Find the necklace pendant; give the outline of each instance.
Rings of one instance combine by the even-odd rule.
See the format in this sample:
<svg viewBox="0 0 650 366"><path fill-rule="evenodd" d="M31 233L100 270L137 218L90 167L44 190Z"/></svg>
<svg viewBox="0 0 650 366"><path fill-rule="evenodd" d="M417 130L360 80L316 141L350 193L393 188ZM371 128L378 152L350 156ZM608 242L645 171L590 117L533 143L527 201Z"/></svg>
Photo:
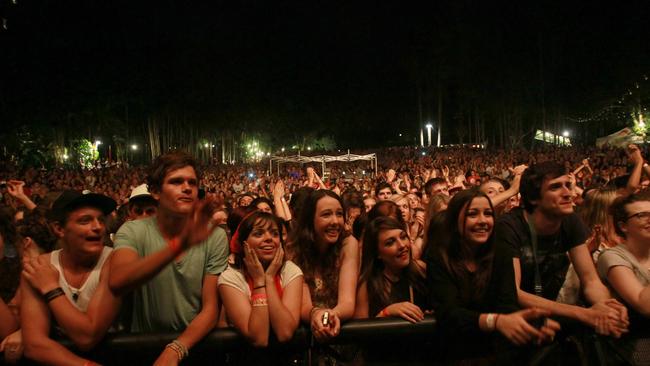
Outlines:
<svg viewBox="0 0 650 366"><path fill-rule="evenodd" d="M314 281L315 285L315 289L318 291L319 291L323 289L323 283L322 279L318 278L317 277Z"/></svg>

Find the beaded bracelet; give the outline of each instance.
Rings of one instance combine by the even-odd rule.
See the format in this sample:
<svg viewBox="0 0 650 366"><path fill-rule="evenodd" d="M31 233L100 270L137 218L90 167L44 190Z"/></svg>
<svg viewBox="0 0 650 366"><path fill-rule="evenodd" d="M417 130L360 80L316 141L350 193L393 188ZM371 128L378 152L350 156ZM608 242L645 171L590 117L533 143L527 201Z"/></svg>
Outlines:
<svg viewBox="0 0 650 366"><path fill-rule="evenodd" d="M179 360L180 361L186 357L187 357L189 353L187 347L177 340L173 340L172 342L166 345L166 348L169 348L176 352Z"/></svg>

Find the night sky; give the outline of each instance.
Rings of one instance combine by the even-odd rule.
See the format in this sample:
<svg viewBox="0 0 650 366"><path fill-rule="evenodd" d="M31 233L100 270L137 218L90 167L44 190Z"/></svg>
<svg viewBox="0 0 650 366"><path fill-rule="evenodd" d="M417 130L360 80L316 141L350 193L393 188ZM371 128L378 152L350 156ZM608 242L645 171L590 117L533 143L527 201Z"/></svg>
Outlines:
<svg viewBox="0 0 650 366"><path fill-rule="evenodd" d="M420 3L415 2L209 1L124 1L0 0L0 15L6 19L7 30L0 30L0 118L4 126L52 126L70 135L95 133L94 127L108 131L116 126L138 132L151 115L164 116L209 130L258 131L275 136L273 141L294 140L309 132L334 137L340 147L412 143L417 138L421 115L423 121L437 118L438 93L442 93L444 137L449 141L455 139L451 126L470 110L478 110L486 124L508 108L519 107L528 122L540 123L542 102L548 116L586 117L611 104L650 71L650 6L644 1L604 6L583 3L547 5L542 2L445 1ZM102 114L100 126L92 124Z"/></svg>

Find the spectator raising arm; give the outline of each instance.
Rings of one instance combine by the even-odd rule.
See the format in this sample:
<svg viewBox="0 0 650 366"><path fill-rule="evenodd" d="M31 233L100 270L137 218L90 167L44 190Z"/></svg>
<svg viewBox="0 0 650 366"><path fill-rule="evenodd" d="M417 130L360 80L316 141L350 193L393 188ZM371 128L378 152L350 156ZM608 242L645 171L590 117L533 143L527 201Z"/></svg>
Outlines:
<svg viewBox="0 0 650 366"><path fill-rule="evenodd" d="M30 211L36 208L36 204L24 193L24 189L25 182L18 180L9 180L7 183L7 189L10 195L23 204Z"/></svg>
<svg viewBox="0 0 650 366"><path fill-rule="evenodd" d="M114 252L111 264L111 274L109 284L112 291L119 295L123 294L139 286L152 278L184 251L208 238L217 227L209 224L212 217L213 207L213 201L206 200L195 204L191 214L186 218L181 232L174 238L169 238L168 247L153 254L142 258L134 251L129 249L119 249Z"/></svg>

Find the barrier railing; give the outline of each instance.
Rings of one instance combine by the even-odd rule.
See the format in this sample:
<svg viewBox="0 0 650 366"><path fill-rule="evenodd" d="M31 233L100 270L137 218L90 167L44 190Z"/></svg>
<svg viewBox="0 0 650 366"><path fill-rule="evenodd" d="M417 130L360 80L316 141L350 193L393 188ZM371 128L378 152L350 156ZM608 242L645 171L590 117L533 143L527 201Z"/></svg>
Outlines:
<svg viewBox="0 0 650 366"><path fill-rule="evenodd" d="M430 364L445 346L445 341L436 331L436 322L433 316L427 316L424 320L414 324L398 318L379 318L349 321L342 326L340 334L328 343L335 349L339 346L354 345L358 351L365 348L381 355L397 356L400 362L395 364L411 365ZM310 358L312 349L318 351L324 348L313 342L309 329L302 324L289 342L281 344L271 338L267 349L255 349L237 332L231 328L216 329L209 334L199 343L193 347L188 358L181 365L222 365L229 360L231 365L248 364L260 364L256 362L241 362L237 356L257 353L264 358L267 354L276 356L281 354L282 364L302 365L319 364ZM178 336L178 333L122 333L108 335L94 351L84 355L105 365L151 365L161 353L166 345ZM612 342L619 342L608 337L600 337L592 333L590 344L598 347L588 353L607 351L608 358L599 353L596 364L611 365L646 364L650 359L650 334L646 333L627 338L629 347L624 354L613 352ZM75 348L69 340L60 340L66 347ZM20 365L31 365L29 361L23 360ZM4 363L0 353L0 365ZM620 345L614 348L621 350Z"/></svg>
<svg viewBox="0 0 650 366"><path fill-rule="evenodd" d="M436 320L431 316L427 316L424 320L414 324L398 318L381 318L357 320L350 321L342 325L340 334L331 340L328 344L354 344L362 346L371 343L393 343L397 339L401 342L412 340L422 342L426 339L434 336ZM94 351L86 355L90 358L106 365L151 365L167 344L177 337L178 333L121 333L119 334L109 334ZM185 365L202 365L221 364L228 353L249 352L252 348L243 337L232 328L221 328L213 331L191 349L189 357L181 363ZM280 344L272 339L268 349L279 349L287 354L306 353L313 345L311 334L308 328L302 324L296 331L290 342ZM307 364L307 357L294 360L294 364ZM74 349L73 345L68 340L62 340L63 345Z"/></svg>

